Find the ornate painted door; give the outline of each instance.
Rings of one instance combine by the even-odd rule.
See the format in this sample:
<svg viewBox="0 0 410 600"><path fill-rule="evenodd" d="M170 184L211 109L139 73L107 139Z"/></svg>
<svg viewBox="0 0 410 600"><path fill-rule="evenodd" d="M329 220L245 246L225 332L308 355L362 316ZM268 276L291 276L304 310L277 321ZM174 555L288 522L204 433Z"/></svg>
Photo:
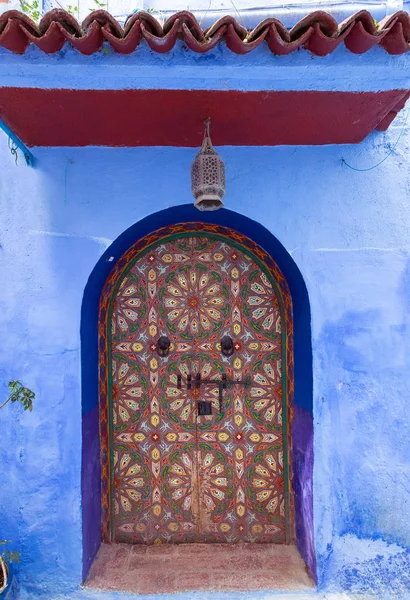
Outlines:
<svg viewBox="0 0 410 600"><path fill-rule="evenodd" d="M111 305L112 328L108 342L109 390L111 394L111 480L113 484L111 510L112 540L146 544L165 542L289 542L290 512L285 374L286 324L279 294L272 276L244 249L219 236L197 231L165 239L150 247L130 262L117 282ZM233 339L233 355L224 357L220 344L223 335ZM165 335L170 342L169 355L159 356L158 339ZM198 415L198 402L211 402L211 415Z"/></svg>

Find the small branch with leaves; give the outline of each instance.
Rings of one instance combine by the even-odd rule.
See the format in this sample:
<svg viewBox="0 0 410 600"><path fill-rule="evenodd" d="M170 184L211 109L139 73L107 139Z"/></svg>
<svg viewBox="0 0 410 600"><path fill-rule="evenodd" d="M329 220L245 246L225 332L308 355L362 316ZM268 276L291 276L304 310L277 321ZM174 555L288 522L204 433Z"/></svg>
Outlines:
<svg viewBox="0 0 410 600"><path fill-rule="evenodd" d="M97 10L108 10L108 0L104 1L96 0L92 0L94 1L94 5L93 7L88 9L90 13Z"/></svg>
<svg viewBox="0 0 410 600"><path fill-rule="evenodd" d="M31 2L28 0L20 0L20 4L22 11L30 17L34 22L38 22L42 16L42 12L39 0L32 0Z"/></svg>
<svg viewBox="0 0 410 600"><path fill-rule="evenodd" d="M35 393L29 389L23 386L21 382L17 380L9 381L9 396L5 402L0 405L1 409L9 402L14 403L19 402L24 408L24 410L32 411L33 405L33 401L35 397ZM11 540L0 540L0 595L5 590L8 584L9 571L8 570L7 564L16 563L20 562L20 553L7 549L2 550L1 547L11 543Z"/></svg>
<svg viewBox="0 0 410 600"><path fill-rule="evenodd" d="M12 562L16 562L16 563L20 562L20 554L19 552L15 552L8 550L4 550L0 555L6 563L7 561L10 565ZM4 546L9 543L11 543L11 540L0 540L0 546Z"/></svg>
<svg viewBox="0 0 410 600"><path fill-rule="evenodd" d="M67 5L66 9L69 14L78 17L79 7L75 5Z"/></svg>
<svg viewBox="0 0 410 600"><path fill-rule="evenodd" d="M4 407L9 402L13 403L18 402L24 407L24 410L32 411L33 405L33 401L35 397L35 393L28 388L24 387L20 381L16 380L8 383L9 391L9 396L6 401L2 404L0 404L0 409Z"/></svg>

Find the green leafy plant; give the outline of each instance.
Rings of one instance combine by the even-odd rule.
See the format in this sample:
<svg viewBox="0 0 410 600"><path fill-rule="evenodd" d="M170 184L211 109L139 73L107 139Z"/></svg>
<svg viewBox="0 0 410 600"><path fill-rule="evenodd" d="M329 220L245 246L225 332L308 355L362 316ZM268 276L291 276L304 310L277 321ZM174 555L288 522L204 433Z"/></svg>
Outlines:
<svg viewBox="0 0 410 600"><path fill-rule="evenodd" d="M33 21L37 23L40 19L42 17L42 13L39 0L32 0L31 2L28 0L20 0L20 4L22 11L30 17Z"/></svg>
<svg viewBox="0 0 410 600"><path fill-rule="evenodd" d="M24 407L24 410L32 411L33 405L33 401L35 397L35 393L29 389L23 386L21 382L17 380L9 381L9 395L5 402L0 405L1 409L9 402L13 403L18 402ZM7 564L16 563L20 562L20 553L7 549L2 550L1 547L12 542L9 540L0 540L0 594L7 586L8 573Z"/></svg>
<svg viewBox="0 0 410 600"><path fill-rule="evenodd" d="M17 564L20 560L20 554L19 552L15 552L8 550L4 550L0 555L3 560L11 564L13 562L17 562ZM0 542L0 546L4 546L9 543L11 543L11 540L3 540L1 541Z"/></svg>
<svg viewBox="0 0 410 600"><path fill-rule="evenodd" d="M67 5L66 10L69 14L74 16L78 16L79 8L77 4L77 6L73 5Z"/></svg>
<svg viewBox="0 0 410 600"><path fill-rule="evenodd" d="M20 6L22 11L28 16L37 24L43 16L43 12L41 9L40 0L20 0ZM78 18L79 12L79 2L77 5L71 4L66 7L62 6L57 0L59 7L66 10L70 14ZM93 0L98 4L100 4L97 0Z"/></svg>
<svg viewBox="0 0 410 600"><path fill-rule="evenodd" d="M91 12L98 10L107 10L108 6L107 1L106 2L98 0L93 0L94 2L94 7L88 9Z"/></svg>
<svg viewBox="0 0 410 600"><path fill-rule="evenodd" d="M9 396L5 402L0 405L0 409L2 408L9 402L13 403L18 402L24 407L24 410L32 411L33 405L33 401L35 397L35 393L28 388L24 387L20 381L15 380L8 383L9 390Z"/></svg>

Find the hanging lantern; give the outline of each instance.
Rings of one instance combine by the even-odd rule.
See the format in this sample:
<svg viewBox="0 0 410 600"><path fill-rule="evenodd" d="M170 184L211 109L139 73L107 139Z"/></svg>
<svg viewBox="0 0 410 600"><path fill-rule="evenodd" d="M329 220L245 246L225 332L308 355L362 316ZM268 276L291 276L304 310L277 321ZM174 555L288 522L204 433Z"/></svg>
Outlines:
<svg viewBox="0 0 410 600"><path fill-rule="evenodd" d="M191 167L191 174L192 192L195 199L194 206L202 211L210 211L217 210L223 207L222 198L225 194L226 189L225 168L223 161L213 147L210 136L210 119L205 120L205 132L202 147L196 157Z"/></svg>

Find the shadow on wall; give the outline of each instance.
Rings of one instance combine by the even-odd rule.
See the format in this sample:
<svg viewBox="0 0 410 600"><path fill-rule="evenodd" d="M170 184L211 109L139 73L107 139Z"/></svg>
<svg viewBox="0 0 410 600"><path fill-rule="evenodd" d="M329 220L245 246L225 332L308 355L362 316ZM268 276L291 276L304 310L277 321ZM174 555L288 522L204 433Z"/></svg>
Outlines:
<svg viewBox="0 0 410 600"><path fill-rule="evenodd" d="M237 213L225 209L210 213L200 213L190 204L176 207L155 213L132 226L117 238L101 257L90 275L84 293L81 316L82 407L82 498L83 520L83 579L86 578L101 541L101 469L100 465L98 367L98 320L100 296L106 280L115 262L140 238L164 226L186 222L203 222L217 224L231 228L250 238L270 254L286 278L292 298L294 318L295 409L292 435L293 441L292 462L293 466L296 519L296 535L298 548L307 565L312 578L316 581L316 564L313 539L313 488L312 484L313 468L312 367L312 358L309 299L303 278L293 259L277 239L262 225Z"/></svg>

